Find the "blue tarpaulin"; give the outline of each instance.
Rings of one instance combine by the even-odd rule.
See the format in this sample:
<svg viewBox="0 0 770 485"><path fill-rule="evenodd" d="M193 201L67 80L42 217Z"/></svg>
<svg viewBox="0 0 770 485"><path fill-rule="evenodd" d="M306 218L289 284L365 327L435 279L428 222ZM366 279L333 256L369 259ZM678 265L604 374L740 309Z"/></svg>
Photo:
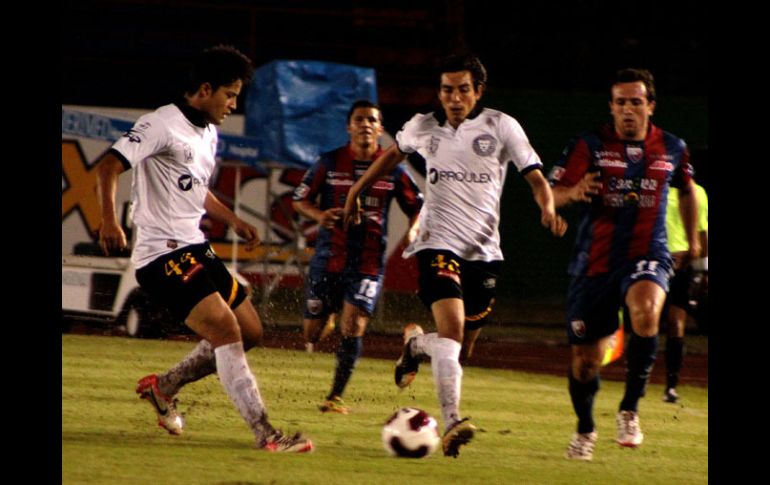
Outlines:
<svg viewBox="0 0 770 485"><path fill-rule="evenodd" d="M294 60L275 60L257 69L248 91L245 110L245 135L256 140L259 151L259 159L306 165L314 163L320 153L331 150L348 142L349 136L346 131L346 117L351 104L358 99L366 99L377 103L376 74L374 69L320 61Z"/></svg>

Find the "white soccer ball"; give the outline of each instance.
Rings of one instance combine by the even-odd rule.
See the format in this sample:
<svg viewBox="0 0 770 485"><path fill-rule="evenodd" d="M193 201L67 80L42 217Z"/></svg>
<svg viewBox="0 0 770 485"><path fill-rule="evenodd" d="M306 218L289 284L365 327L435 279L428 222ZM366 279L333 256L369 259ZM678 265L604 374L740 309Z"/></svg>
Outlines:
<svg viewBox="0 0 770 485"><path fill-rule="evenodd" d="M437 421L426 412L417 408L406 407L398 410L388 419L383 427L381 435L384 448L391 456L410 458L423 458L428 456L438 449L441 439L439 434Z"/></svg>

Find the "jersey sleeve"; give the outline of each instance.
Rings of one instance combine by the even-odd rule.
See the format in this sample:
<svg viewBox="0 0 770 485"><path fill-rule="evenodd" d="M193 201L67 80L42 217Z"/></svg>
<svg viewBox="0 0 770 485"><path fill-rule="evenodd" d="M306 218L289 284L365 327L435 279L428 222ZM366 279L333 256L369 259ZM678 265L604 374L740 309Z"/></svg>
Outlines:
<svg viewBox="0 0 770 485"><path fill-rule="evenodd" d="M502 141L504 149L502 156L503 160L511 160L519 172L523 174L533 169L537 168L542 169L543 165L539 156L531 145L526 134L520 124L512 117L505 115L500 118L499 129L500 137Z"/></svg>
<svg viewBox="0 0 770 485"><path fill-rule="evenodd" d="M395 138L398 149L403 153L408 154L416 152L419 147L417 134L421 119L423 115L417 114L415 116L402 126L401 130L396 134Z"/></svg>
<svg viewBox="0 0 770 485"><path fill-rule="evenodd" d="M692 179L694 171L690 161L690 154L685 142L683 140L679 140L681 151L682 149L682 154L680 162L676 168L675 168L673 176L671 180L671 186L681 189L683 187Z"/></svg>
<svg viewBox="0 0 770 485"><path fill-rule="evenodd" d="M398 165L394 171L394 177L396 184L395 196L400 208L410 219L419 213L424 201L423 195L410 174L402 165Z"/></svg>
<svg viewBox="0 0 770 485"><path fill-rule="evenodd" d="M308 201L312 203L316 198L325 182L328 164L326 155L322 155L317 162L306 171L301 182L295 189L293 196L293 201Z"/></svg>
<svg viewBox="0 0 770 485"><path fill-rule="evenodd" d="M131 129L125 133L112 145L111 149L117 152L133 167L134 167L143 160L151 156L162 152L166 147L168 143L168 136L165 124L159 117L152 113L149 113L139 118Z"/></svg>
<svg viewBox="0 0 770 485"><path fill-rule="evenodd" d="M551 186L561 185L569 187L574 186L584 175L589 169L592 163L591 152L587 143L584 137L577 137L570 141L563 151L560 157L555 163L549 174L548 180Z"/></svg>

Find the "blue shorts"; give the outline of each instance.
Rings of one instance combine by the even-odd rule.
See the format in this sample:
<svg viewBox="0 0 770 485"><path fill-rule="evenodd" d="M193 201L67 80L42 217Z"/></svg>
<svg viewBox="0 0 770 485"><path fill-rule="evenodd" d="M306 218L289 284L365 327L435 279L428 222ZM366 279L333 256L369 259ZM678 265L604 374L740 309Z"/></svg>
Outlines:
<svg viewBox="0 0 770 485"><path fill-rule="evenodd" d="M342 308L343 300L355 306L368 315L372 315L381 292L383 278L382 274L374 276L366 274L349 272L339 273L334 273L312 268L309 271L305 292L306 306L303 314L306 319L325 319L330 313L338 313Z"/></svg>
<svg viewBox="0 0 770 485"><path fill-rule="evenodd" d="M567 298L567 331L569 343L573 345L592 343L615 332L618 328L618 310L625 305L625 295L631 285L639 281L646 280L652 281L659 285L664 291L668 292L669 282L672 273L670 259L650 259L640 258L605 274L594 276L576 275L570 283Z"/></svg>

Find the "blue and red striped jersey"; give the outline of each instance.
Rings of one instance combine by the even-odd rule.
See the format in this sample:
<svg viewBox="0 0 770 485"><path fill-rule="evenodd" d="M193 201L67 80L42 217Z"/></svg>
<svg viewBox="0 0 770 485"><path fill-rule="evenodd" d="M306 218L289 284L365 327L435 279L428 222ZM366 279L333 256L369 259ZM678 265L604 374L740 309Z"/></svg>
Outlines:
<svg viewBox="0 0 770 485"><path fill-rule="evenodd" d="M665 221L669 186L680 188L691 180L692 174L688 149L683 140L651 124L646 138L640 142L620 140L612 125L608 124L598 129L580 135L569 143L549 175L551 186L573 186L588 172L599 172L602 188L592 203L582 204L576 241L569 267L570 275L585 274L589 276L605 273L611 269L641 257L669 258Z"/></svg>
<svg viewBox="0 0 770 485"><path fill-rule="evenodd" d="M380 275L384 270L384 258L387 245L387 226L390 206L394 196L402 211L410 218L417 215L422 207L423 196L408 171L400 164L387 175L380 178L361 194L360 198L364 212L361 225L356 226L351 224L346 237L341 220L333 229L320 228L315 248L315 253L310 263L311 267L330 272L350 271L372 275ZM373 162L356 160L349 144L321 155L317 162L306 172L300 185L294 191L294 201L306 200L314 204L319 197L317 205L321 210L344 207L349 189ZM380 146L373 159L379 157L383 151Z"/></svg>

